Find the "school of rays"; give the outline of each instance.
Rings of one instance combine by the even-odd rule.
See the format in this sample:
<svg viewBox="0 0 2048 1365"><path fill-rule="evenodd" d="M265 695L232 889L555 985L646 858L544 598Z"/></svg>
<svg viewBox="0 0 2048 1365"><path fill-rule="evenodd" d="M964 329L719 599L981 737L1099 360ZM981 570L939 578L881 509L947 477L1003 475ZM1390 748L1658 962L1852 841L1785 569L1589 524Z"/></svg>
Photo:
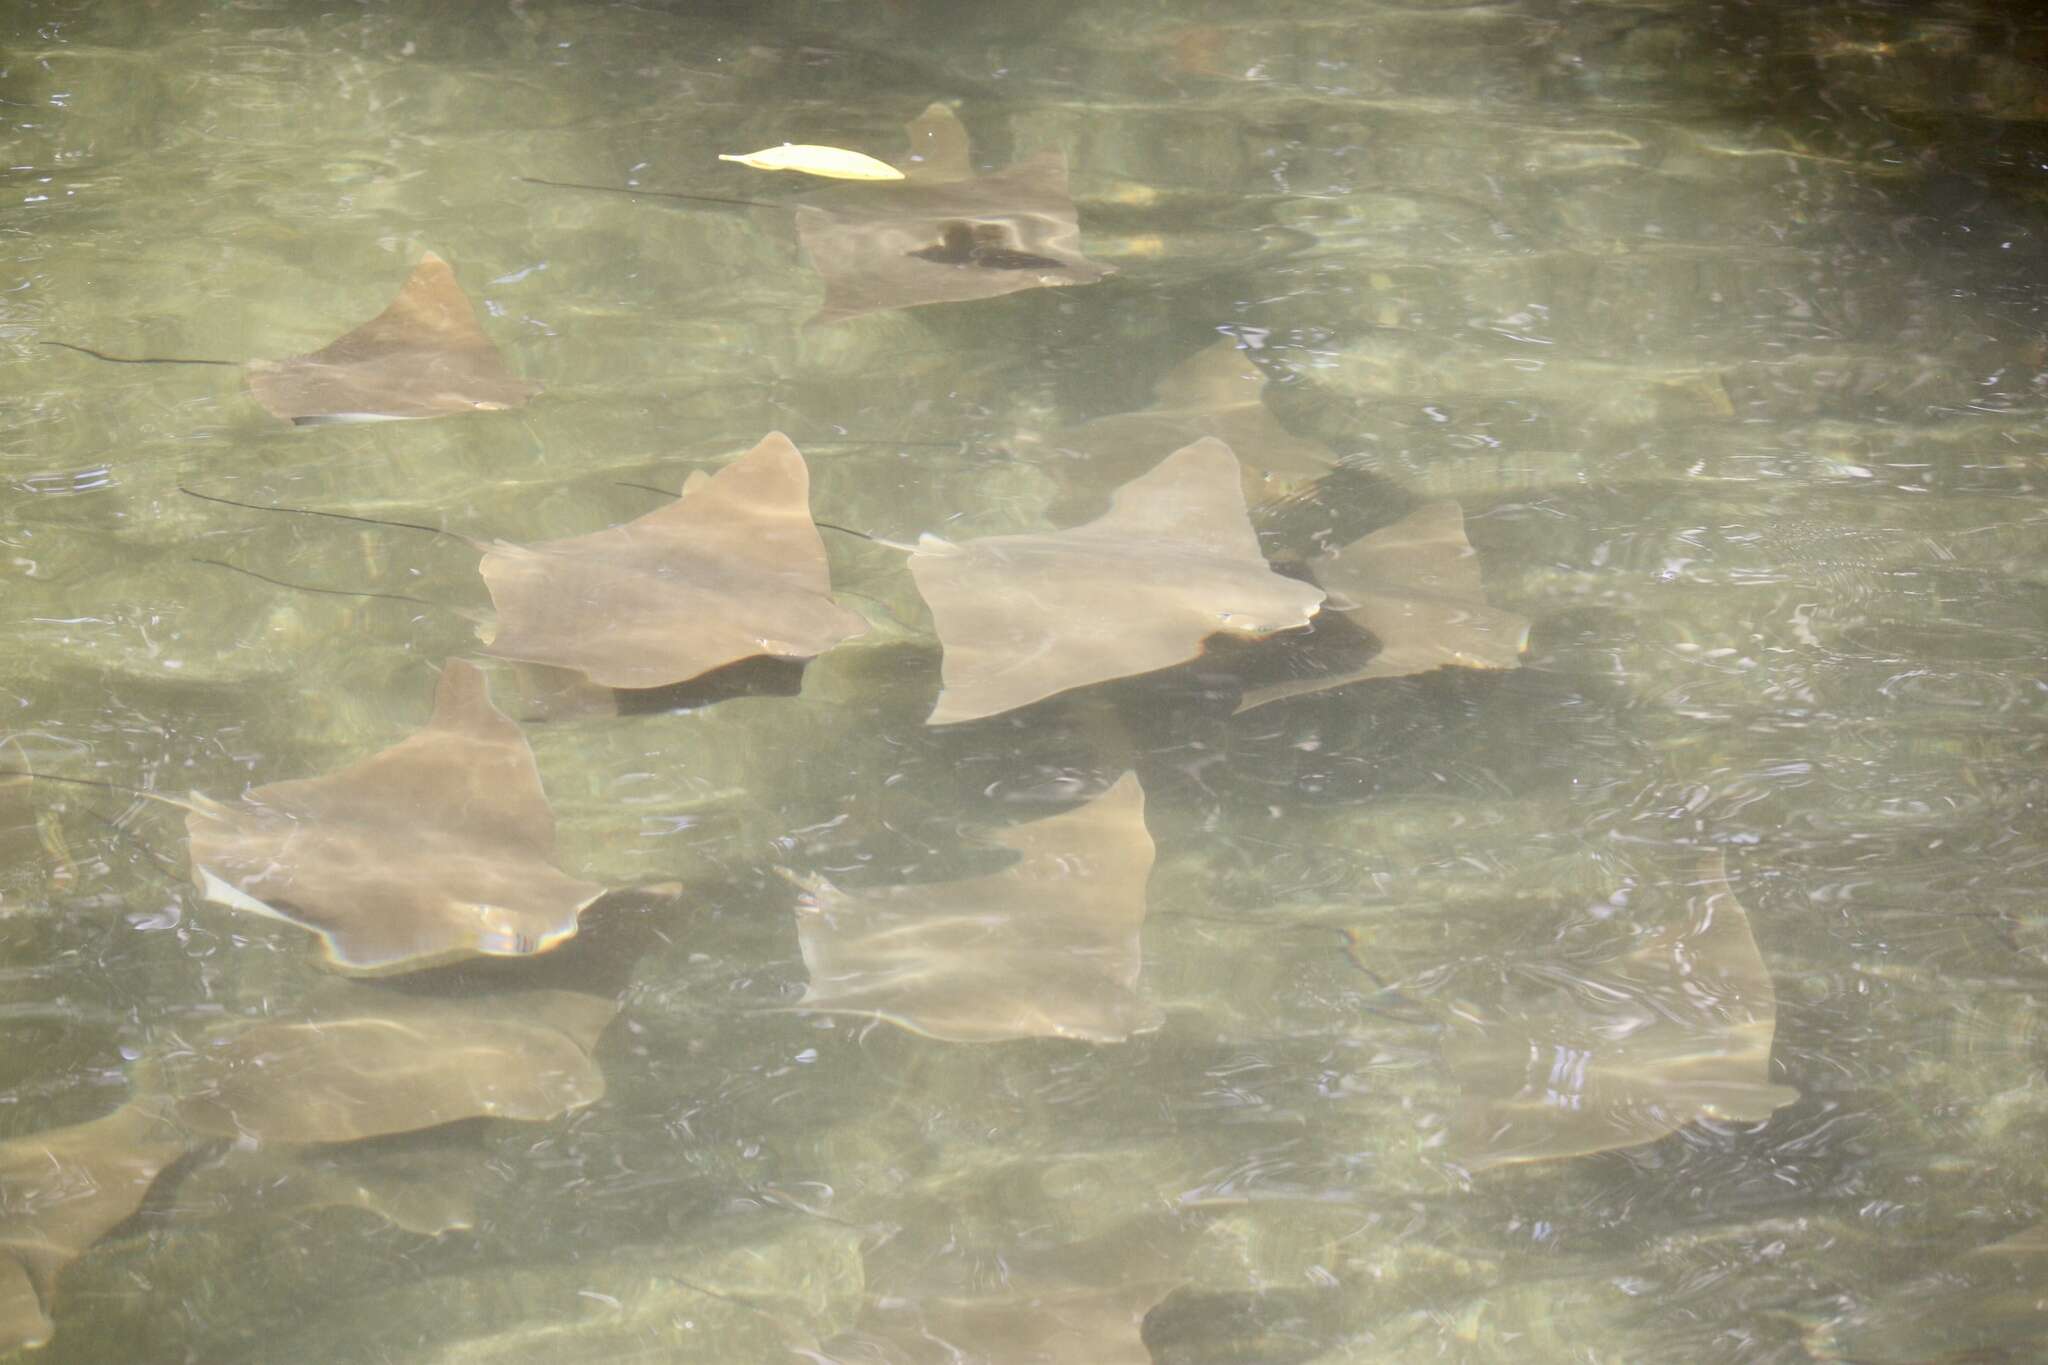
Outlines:
<svg viewBox="0 0 2048 1365"><path fill-rule="evenodd" d="M213 1143L311 1206L347 1202L429 1235L469 1224L470 1208L448 1180L333 1176L336 1147L478 1119L545 1125L604 1097L599 1040L620 1007L609 997L543 988L445 994L396 990L388 980L481 958L535 959L571 940L611 890L556 863L555 816L523 728L496 707L477 664L447 658L423 726L324 775L280 774L245 791L161 798L184 813L190 876L213 912L263 916L302 929L331 984L266 1015L162 1032L132 1069L130 1098L101 1119L0 1142L0 1344L39 1345L56 1329L61 1272L137 1209L162 1171ZM1254 504L1311 486L1337 462L1273 417L1252 355L1229 339L1197 349L1158 384L1153 408L1097 418L1038 440L1045 460L1082 461L1121 480L1104 505L1040 530L905 544L899 570L927 608L938 665L924 680L929 727L970 727L1199 659L1221 638L1257 653L1280 680L1243 689L1241 711L1440 669L1510 671L1525 652L1531 623L1489 602L1458 504L1434 501L1280 572L1264 550ZM937 1046L1118 1046L1170 1026L1172 1004L1147 990L1144 937L1156 848L1138 775L1127 771L1056 812L983 832L1002 865L958 878L874 886L790 866L789 940L807 981L785 1010L879 1020ZM1448 1138L1451 1157L1469 1172L1649 1143L1699 1119L1759 1123L1797 1094L1769 1078L1776 998L1746 917L1717 861L1685 881L1664 923L1563 984L1539 970L1505 969L1491 989L1441 994L1444 1064L1463 1097ZM480 653L626 692L671 687L753 659L809 661L863 635L870 619L835 596L804 454L778 431L746 452L689 476L671 502L617 526L564 525L532 544L470 537L494 610ZM955 114L937 104L909 124L903 170L827 147L770 148L747 163L861 179L804 196L793 225L824 292L815 323L1101 281L1113 272L1085 257L1063 156L1053 151L980 172ZM890 1359L960 1359L1003 1348L1061 1362L1145 1361L1138 1323L1175 1286L1186 1244L1135 1229L1126 1237L1019 1262L1000 1284L955 1282L907 1252L877 1264L870 1306L851 1336ZM424 418L521 408L544 391L505 362L444 259L426 253L385 311L310 354L244 366L248 391L267 413L296 424ZM17 748L0 742L0 878L40 859L36 786ZM0 879L1 914L29 892Z"/></svg>

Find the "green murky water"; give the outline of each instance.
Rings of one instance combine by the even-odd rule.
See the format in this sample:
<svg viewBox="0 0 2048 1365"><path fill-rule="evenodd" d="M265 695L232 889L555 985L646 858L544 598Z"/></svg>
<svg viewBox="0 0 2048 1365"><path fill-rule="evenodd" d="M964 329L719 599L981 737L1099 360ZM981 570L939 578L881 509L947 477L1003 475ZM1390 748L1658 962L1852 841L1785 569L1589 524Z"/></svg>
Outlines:
<svg viewBox="0 0 2048 1365"><path fill-rule="evenodd" d="M628 521L682 482L781 428L807 453L817 517L895 540L1042 530L1088 519L1167 447L1074 458L1061 432L1152 405L1162 376L1226 336L1248 349L1277 427L1342 465L1253 508L1269 556L1300 563L1441 498L1459 504L1493 604L1533 623L1523 667L1379 680L1231 714L1260 652L1242 648L986 721L929 730L940 653L897 551L828 532L835 588L874 628L809 666L801 691L618 717L553 706L510 665L489 672L537 756L569 874L619 888L557 952L376 984L422 1009L534 986L602 994L620 1008L594 1050L604 1097L544 1121L486 1119L333 1147L196 1138L106 1236L57 1248L93 1182L47 1179L49 1133L115 1112L162 1059L326 998L309 934L199 899L177 810L77 785L0 789L0 1249L54 1283L0 1282L7 1329L52 1312L47 1361L1720 1361L2032 1359L2048 1326L2045 743L2048 529L2041 177L2048 166L2048 31L2021 6L1335 3L224 4L14 2L1 19L0 724L39 773L215 797L340 768L424 725L442 662L474 653L490 604L462 540L200 503L195 490L532 542ZM1155 846L1137 994L1164 1022L1125 1041L944 1042L868 1018L807 1013L790 868L858 893L999 871L988 831L1069 809L1135 771ZM518 176L780 200L804 188L713 160L791 139L900 155L903 123L935 100L955 108L983 171L1059 151L1102 283L804 326L823 298L786 213L538 187ZM38 343L233 361L307 353L379 310L425 250L447 257L511 368L547 387L528 408L427 421L290 428L256 407L231 369L110 365ZM324 596L229 573L209 559L301 584L419 598Z"/></svg>

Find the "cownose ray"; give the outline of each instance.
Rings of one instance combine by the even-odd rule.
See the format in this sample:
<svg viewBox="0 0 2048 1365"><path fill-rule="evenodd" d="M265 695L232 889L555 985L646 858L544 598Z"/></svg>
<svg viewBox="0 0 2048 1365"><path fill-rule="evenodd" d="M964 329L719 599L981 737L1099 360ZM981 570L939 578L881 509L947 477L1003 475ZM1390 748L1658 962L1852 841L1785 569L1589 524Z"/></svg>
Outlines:
<svg viewBox="0 0 2048 1365"><path fill-rule="evenodd" d="M916 586L932 613L942 648L942 690L928 723L946 724L997 715L1077 687L1156 670L1194 658L1213 634L1259 637L1307 625L1325 598L1321 588L1271 571L1249 520L1238 460L1223 441L1207 437L1178 450L1150 471L1115 491L1108 511L1094 521L1064 531L995 536L955 543L924 535L908 561Z"/></svg>
<svg viewBox="0 0 2048 1365"><path fill-rule="evenodd" d="M486 1154L477 1148L384 1149L381 1145L339 1148L237 1143L226 1148L215 1161L181 1178L167 1211L173 1218L214 1216L240 1221L260 1217L296 1219L305 1213L328 1208L352 1208L368 1213L401 1230L427 1237L476 1226L478 1192L485 1180Z"/></svg>
<svg viewBox="0 0 2048 1365"><path fill-rule="evenodd" d="M1772 981L1718 855L1692 874L1683 919L1641 935L1624 951L1600 964L1531 963L1511 1003L1493 1010L1465 1002L1452 1006L1443 1052L1465 1099L1452 1127L1452 1156L1469 1170L1584 1155L1652 1142L1698 1119L1754 1124L1799 1098L1799 1092L1769 1080L1776 1007Z"/></svg>
<svg viewBox="0 0 2048 1365"><path fill-rule="evenodd" d="M1870 1295L1863 1305L1824 1325L1815 1359L1873 1365L1924 1365L1928 1362L2015 1362L2048 1354L2048 1261L2048 1224L2036 1224L2003 1239L1940 1260L1927 1269L1927 1248L1916 1248L1915 1278Z"/></svg>
<svg viewBox="0 0 2048 1365"><path fill-rule="evenodd" d="M449 263L428 251L385 311L316 352L277 361L252 361L245 368L246 385L259 404L276 417L298 424L426 418L462 412L520 408L542 389L539 384L513 375L483 330Z"/></svg>
<svg viewBox="0 0 2048 1365"><path fill-rule="evenodd" d="M1329 690L1365 680L1415 675L1446 667L1493 670L1516 669L1527 646L1530 622L1522 616L1490 606L1485 596L1478 557L1466 536L1461 508L1450 500L1422 505L1397 522L1329 552L1310 564L1309 573L1328 593L1327 609L1369 632L1379 647L1364 657L1353 640L1330 645L1311 638L1290 654L1302 675L1247 690L1238 710L1249 710L1288 697Z"/></svg>
<svg viewBox="0 0 2048 1365"><path fill-rule="evenodd" d="M833 1358L901 1365L957 1365L961 1362L1030 1362L1034 1365L1152 1365L1141 1329L1149 1312L1187 1279L1186 1264L1200 1230L1177 1210L1172 1216L1142 1215L1086 1240L1060 1243L1047 1240L1053 1224L1042 1222L1024 1236L988 1244L964 1235L957 1219L936 1224L946 1233L943 1250L924 1245L878 1247L866 1258L869 1291L853 1332L826 1343Z"/></svg>
<svg viewBox="0 0 2048 1365"><path fill-rule="evenodd" d="M52 1309L58 1277L63 1269L139 1208L156 1176L190 1148L190 1140L164 1118L156 1102L139 1097L97 1120L0 1141L0 1350L44 1345L53 1333Z"/></svg>
<svg viewBox="0 0 2048 1365"><path fill-rule="evenodd" d="M32 776L23 747L11 737L0 737L0 918L20 911L26 902L17 888L28 885L43 862L45 852L32 789Z"/></svg>
<svg viewBox="0 0 2048 1365"><path fill-rule="evenodd" d="M58 1273L138 1209L159 1173L202 1142L222 1138L259 1144L341 1143L414 1131L480 1116L545 1122L601 1099L605 1082L590 1054L618 1008L611 999L546 989L458 1001L413 997L352 985L319 993L304 1018L221 1021L195 1042L154 1048L138 1068L136 1096L102 1119L0 1141L0 1348L43 1345L53 1334L51 1307ZM389 1206L360 1184L353 1200L428 1234L467 1223L464 1207L433 1190Z"/></svg>
<svg viewBox="0 0 2048 1365"><path fill-rule="evenodd" d="M1119 478L1132 472L1131 453L1180 446L1208 436L1228 444L1241 462L1248 499L1274 499L1330 471L1337 463L1328 448L1291 434L1268 409L1262 397L1267 378L1235 339L1224 338L1198 352L1167 373L1156 385L1154 406L1143 410L1105 416L1038 438L1024 438L1027 444L1086 462L1089 467Z"/></svg>
<svg viewBox="0 0 2048 1365"><path fill-rule="evenodd" d="M191 1135L268 1143L337 1143L411 1132L478 1117L544 1122L595 1102L604 1094L604 1077L591 1056L599 1036L618 1011L615 1000L561 990L534 990L471 998L438 999L353 984L323 993L300 1018L228 1021L185 1046L160 1048L143 1074L145 1089L162 1095L165 1115Z"/></svg>
<svg viewBox="0 0 2048 1365"><path fill-rule="evenodd" d="M825 299L812 324L833 323L872 312L989 298L1035 288L1090 284L1114 272L1081 254L1079 222L1069 191L1065 159L1059 152L1041 152L989 176L972 174L965 130L946 106L935 103L906 127L913 154L904 183L841 186L808 195L794 215L798 237L826 286Z"/></svg>
<svg viewBox="0 0 2048 1365"><path fill-rule="evenodd" d="M798 939L809 982L798 1009L875 1017L940 1041L978 1042L1045 1037L1116 1043L1159 1026L1162 1015L1136 992L1142 959L1140 937L1154 847L1144 823L1144 797L1136 775L1126 772L1106 793L1068 812L995 832L991 841L1020 854L1017 862L995 873L946 882L846 892L821 877L799 878Z"/></svg>
<svg viewBox="0 0 2048 1365"><path fill-rule="evenodd" d="M952 1365L956 1362L1021 1363L1032 1365L1153 1365L1154 1357L1142 1338L1144 1318L1176 1285L1172 1282L1111 1280L1107 1282L1006 1284L977 1295L896 1295L870 1300L857 1331L863 1354L844 1357L888 1365Z"/></svg>
<svg viewBox="0 0 2048 1365"><path fill-rule="evenodd" d="M606 888L567 876L551 864L556 829L532 752L517 725L492 705L482 671L465 661L451 661L443 668L429 725L399 743L330 774L260 786L232 804L192 794L186 818L195 879L210 901L288 921L319 935L330 967L365 975L408 971L474 956L522 956L543 952L576 933L579 916Z"/></svg>
<svg viewBox="0 0 2048 1365"><path fill-rule="evenodd" d="M744 456L709 476L693 473L676 500L627 524L576 537L520 546L498 541L488 547L480 566L499 618L485 652L503 658L572 669L607 687L641 690L685 681L750 657L810 658L866 630L862 618L831 601L827 554L810 510L808 467L794 445L781 432L772 432Z"/></svg>
<svg viewBox="0 0 2048 1365"><path fill-rule="evenodd" d="M182 490L205 500L263 511L291 511L343 520L400 526L460 540L481 551L480 571L496 607L496 624L479 628L488 655L572 670L601 687L635 690L669 687L750 658L806 660L867 629L864 619L832 602L828 558L809 507L809 471L798 449L780 432L770 432L749 452L713 474L693 473L676 500L631 522L584 535L527 545L481 540L425 524L384 521L325 511L271 507Z"/></svg>

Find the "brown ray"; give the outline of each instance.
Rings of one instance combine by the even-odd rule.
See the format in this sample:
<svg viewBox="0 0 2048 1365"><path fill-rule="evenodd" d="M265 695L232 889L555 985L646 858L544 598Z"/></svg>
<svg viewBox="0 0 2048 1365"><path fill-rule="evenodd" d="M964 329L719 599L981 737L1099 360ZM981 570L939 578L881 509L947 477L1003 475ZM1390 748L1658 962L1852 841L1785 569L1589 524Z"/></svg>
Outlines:
<svg viewBox="0 0 2048 1365"><path fill-rule="evenodd" d="M1453 1156L1469 1169L1576 1156L1648 1143L1699 1119L1756 1124L1799 1097L1796 1090L1770 1082L1770 1062L1775 1020L1775 989L1717 856L1690 880L1684 917L1672 926L1641 934L1633 946L1603 962L1588 964L1556 960L1518 966L1513 997L1490 1004L1462 1001L1452 1007L1444 1054L1467 1102L1453 1129Z"/></svg>
<svg viewBox="0 0 2048 1365"><path fill-rule="evenodd" d="M601 1099L605 1082L590 1054L617 1004L602 997L546 989L458 1001L413 997L362 985L326 994L301 1020L230 1021L185 1047L165 1050L155 1058L148 1082L176 1123L195 1135L283 1143L333 1143L410 1132L479 1116L544 1122Z"/></svg>
<svg viewBox="0 0 2048 1365"><path fill-rule="evenodd" d="M846 893L819 876L806 880L798 917L799 942L810 980L800 1008L876 1017L929 1037L965 1043L1046 1036L1112 1043L1159 1026L1160 1013L1135 992L1142 961L1140 933L1154 848L1143 819L1144 795L1135 775L1127 773L1103 795L1074 810L1000 831L991 839L1023 856L997 873L942 883Z"/></svg>
<svg viewBox="0 0 2048 1365"><path fill-rule="evenodd" d="M43 1345L53 1333L50 1309L60 1271L137 1210L158 1173L186 1151L188 1142L161 1117L155 1104L138 1099L97 1120L0 1142L0 1348Z"/></svg>
<svg viewBox="0 0 2048 1365"><path fill-rule="evenodd" d="M943 644L943 689L928 723L945 724L996 715L1073 688L1159 669L1196 657L1211 635L1261 636L1306 625L1325 596L1320 588L1272 572L1249 521L1236 457L1222 441L1207 437L1170 455L1153 470L1117 490L1107 514L1066 531L990 537L956 544L925 535L908 563Z"/></svg>
<svg viewBox="0 0 2048 1365"><path fill-rule="evenodd" d="M1820 1334L1827 1348L1816 1353L1814 1359L1853 1361L1860 1365L1986 1365L2048 1357L2048 1225L2036 1225L2002 1240L1942 1259L1923 1275L1872 1294L1843 1318L1825 1326ZM1918 1247L1912 1265L1932 1259Z"/></svg>
<svg viewBox="0 0 2048 1365"><path fill-rule="evenodd" d="M868 1263L870 1293L854 1332L827 1343L833 1359L894 1365L1152 1365L1141 1331L1148 1312L1185 1280L1185 1264L1198 1233L1178 1222L1144 1217L1082 1241L1050 1243L1043 1224L1027 1236L990 1246L963 1240L958 1221L940 1220L947 1237L944 1251L907 1252L896 1245L877 1249Z"/></svg>
<svg viewBox="0 0 2048 1365"><path fill-rule="evenodd" d="M1326 447L1291 435L1268 410L1262 398L1266 377L1233 339L1224 339L1202 350L1167 374L1155 388L1155 406L1141 411L1101 417L1043 438L1043 446L1115 477L1129 477L1146 453L1212 436L1228 444L1241 462L1247 499L1275 498L1329 471L1337 463Z"/></svg>
<svg viewBox="0 0 2048 1365"><path fill-rule="evenodd" d="M880 1354L851 1357L881 1365L1104 1365L1153 1365L1154 1358L1142 1339L1142 1326L1147 1313L1176 1286L1170 1282L1037 1285L997 1288L979 1296L893 1296L873 1302L862 1320L859 1341Z"/></svg>
<svg viewBox="0 0 2048 1365"><path fill-rule="evenodd" d="M812 323L831 323L874 311L989 298L1033 288L1093 283L1114 271L1081 255L1078 219L1068 189L1065 159L1056 152L1042 152L995 174L971 176L965 131L943 105L934 104L907 127L915 161L905 182L837 187L809 196L794 216L799 237L826 286L825 301Z"/></svg>
<svg viewBox="0 0 2048 1365"><path fill-rule="evenodd" d="M512 375L481 327L448 262L429 251L419 262L391 304L380 314L317 352L280 361L254 361L246 366L246 382L254 398L273 415L300 425L344 421L425 418L461 412L519 408L540 391L541 385Z"/></svg>
<svg viewBox="0 0 2048 1365"><path fill-rule="evenodd" d="M1300 641L1292 652L1303 676L1246 690L1240 712L1287 697L1328 690L1371 679L1414 675L1452 666L1479 669L1515 669L1528 643L1528 619L1490 606L1484 595L1478 558L1465 536L1461 510L1455 502L1441 501L1423 505L1398 522L1333 551L1310 566L1313 577L1330 593L1326 608L1369 632L1378 647L1366 655L1356 641Z"/></svg>
<svg viewBox="0 0 2048 1365"><path fill-rule="evenodd" d="M312 1210L341 1207L362 1209L405 1231L429 1237L475 1226L477 1188L486 1177L487 1161L482 1150L391 1150L261 1145L229 1147L219 1161L182 1179L177 1187L172 1216L212 1215L243 1220L255 1215L291 1218Z"/></svg>
<svg viewBox="0 0 2048 1365"><path fill-rule="evenodd" d="M545 951L575 933L579 915L605 888L569 877L550 864L556 831L535 761L518 727L491 704L482 672L472 664L453 660L444 667L429 725L399 743L329 775L259 786L238 802L223 803L194 794L187 819L194 876L209 900L293 922L320 935L329 965L358 975L406 971L468 957L528 955Z"/></svg>
<svg viewBox="0 0 2048 1365"><path fill-rule="evenodd" d="M486 552L480 568L498 611L498 627L486 651L500 657L573 669L610 688L641 689L671 685L750 657L809 658L865 630L863 619L832 602L826 552L810 512L808 470L800 453L781 432L772 432L747 454L710 476L693 475L676 501L623 526L526 547L497 542Z"/></svg>
<svg viewBox="0 0 2048 1365"><path fill-rule="evenodd" d="M0 740L0 786L0 917L22 910L24 901L19 888L33 884L44 857L26 754L19 743L8 737Z"/></svg>

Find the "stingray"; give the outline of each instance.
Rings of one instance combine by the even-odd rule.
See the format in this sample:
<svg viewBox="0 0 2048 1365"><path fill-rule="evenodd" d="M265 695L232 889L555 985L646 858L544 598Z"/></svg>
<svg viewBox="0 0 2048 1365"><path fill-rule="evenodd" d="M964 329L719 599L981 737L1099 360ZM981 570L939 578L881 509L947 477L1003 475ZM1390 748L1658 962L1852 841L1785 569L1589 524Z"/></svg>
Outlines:
<svg viewBox="0 0 2048 1365"><path fill-rule="evenodd" d="M397 744L329 775L259 786L235 804L192 795L186 817L195 879L209 900L288 921L319 935L329 965L358 975L405 971L474 956L520 956L543 952L576 933L579 915L605 888L569 877L551 865L555 828L533 755L518 727L491 704L483 675L474 665L453 660L444 667L429 725Z"/></svg>
<svg viewBox="0 0 2048 1365"><path fill-rule="evenodd" d="M844 1357L886 1365L957 1365L961 1362L1013 1365L1153 1365L1154 1358L1141 1334L1147 1313L1175 1287L1172 1283L1012 1285L975 1296L892 1296L878 1300L864 1313L857 1340L866 1353Z"/></svg>
<svg viewBox="0 0 2048 1365"><path fill-rule="evenodd" d="M795 214L797 234L826 287L825 300L813 324L832 323L875 311L990 298L1034 288L1090 284L1114 272L1081 254L1079 224L1068 188L1065 159L1057 152L1041 152L991 176L973 176L966 130L946 106L934 103L906 127L912 153L907 183L845 187L816 193Z"/></svg>
<svg viewBox="0 0 2048 1365"><path fill-rule="evenodd" d="M479 323L448 262L430 252L422 258L389 306L379 315L311 354L275 361L253 360L244 367L247 386L259 404L273 415L298 425L428 418L463 412L505 410L524 406L542 386L511 374ZM50 342L112 362L233 365L233 361L114 357L66 343Z"/></svg>
<svg viewBox="0 0 2048 1365"><path fill-rule="evenodd" d="M9 887L28 885L43 861L45 852L31 787L32 777L22 747L13 739L0 739L0 917L22 909L20 894L10 894Z"/></svg>
<svg viewBox="0 0 2048 1365"><path fill-rule="evenodd" d="M1101 417L1043 438L1043 446L1087 461L1091 469L1102 468L1114 478L1130 475L1132 454L1182 445L1208 436L1228 443L1242 464L1247 497L1275 498L1327 472L1337 463L1326 448L1288 433L1261 399L1266 377L1234 339L1224 339L1204 349L1169 372L1155 387L1155 406L1141 411Z"/></svg>
<svg viewBox="0 0 2048 1365"><path fill-rule="evenodd" d="M1754 1125L1799 1097L1797 1091L1769 1080L1776 1007L1773 985L1718 857L1695 875L1682 922L1640 934L1628 949L1598 965L1542 963L1523 973L1536 989L1499 1008L1455 1007L1444 1055L1467 1101L1453 1130L1453 1154L1473 1171L1514 1163L1572 1157L1649 1143L1700 1119Z"/></svg>
<svg viewBox="0 0 2048 1365"><path fill-rule="evenodd" d="M935 103L906 127L911 149L902 182L838 185L795 199L795 231L825 285L825 300L811 324L833 323L872 312L989 298L1035 288L1091 284L1115 272L1081 254L1078 218L1069 192L1066 163L1059 152L1041 152L999 172L976 177L972 172L965 130L947 107ZM530 184L779 209L782 203L531 179Z"/></svg>
<svg viewBox="0 0 2048 1365"><path fill-rule="evenodd" d="M405 1231L428 1237L475 1226L478 1187L490 1177L486 1155L481 1149L427 1150L381 1150L377 1147L298 1147L261 1144L229 1147L220 1160L179 1180L170 1212L175 1216L210 1215L245 1221L254 1216L297 1218L301 1213L330 1208L357 1208Z"/></svg>
<svg viewBox="0 0 2048 1365"><path fill-rule="evenodd" d="M1484 595L1477 555L1466 538L1461 510L1455 502L1441 501L1423 505L1399 521L1328 553L1309 567L1315 581L1329 592L1327 608L1370 633L1378 649L1363 655L1358 641L1309 639L1291 654L1302 675L1246 691L1239 709L1246 710L1288 697L1332 689L1367 680L1427 673L1440 668L1512 669L1527 647L1529 620L1489 605Z"/></svg>
<svg viewBox="0 0 2048 1365"><path fill-rule="evenodd" d="M797 936L810 979L800 1009L876 1017L932 1038L963 1043L1047 1037L1114 1043L1159 1026L1161 1014L1135 993L1141 964L1140 933L1154 848L1143 819L1144 795L1135 774L1127 773L1103 795L1074 810L999 831L992 840L1022 856L1000 872L948 882L848 893L818 876L802 880Z"/></svg>
<svg viewBox="0 0 2048 1365"><path fill-rule="evenodd" d="M831 601L829 568L822 540L810 515L808 467L792 442L773 431L746 454L713 474L693 473L676 500L631 522L584 535L525 546L500 541L484 542L426 525L254 504L183 490L204 500L264 511L284 511L451 535L483 551L480 572L497 608L497 622L484 651L497 657L572 670L602 687L643 691L685 683L746 659L805 660L866 629L865 621Z"/></svg>
<svg viewBox="0 0 2048 1365"><path fill-rule="evenodd" d="M961 1365L965 1362L1044 1365L1152 1365L1141 1329L1149 1311L1184 1281L1195 1234L1177 1217L1167 1222L1149 1215L1080 1242L1048 1243L1049 1223L1005 1244L977 1244L956 1219L941 1218L937 1225L945 1234L943 1249L921 1255L891 1248L868 1257L869 1295L854 1332L826 1344L833 1358L901 1365Z"/></svg>
<svg viewBox="0 0 2048 1365"><path fill-rule="evenodd" d="M1249 521L1237 459L1224 442L1208 437L1176 451L1148 473L1116 490L1108 513L1065 531L998 536L956 543L924 535L908 564L932 615L943 648L942 691L928 723L945 724L991 716L1085 685L1152 671L1195 658L1211 635L1263 636L1306 625L1324 599L1322 589L1271 571Z"/></svg>
<svg viewBox="0 0 2048 1365"><path fill-rule="evenodd" d="M86 1123L0 1141L0 1349L46 1344L53 1330L50 1312L59 1273L105 1234L136 1211L159 1173L188 1150L189 1143L148 1100L133 1100L112 1113Z"/></svg>
<svg viewBox="0 0 2048 1365"><path fill-rule="evenodd" d="M496 542L480 566L500 622L486 651L498 657L573 669L608 687L637 690L676 684L749 657L810 658L865 630L863 619L832 602L826 552L810 513L808 467L788 437L774 431L743 457L710 476L695 472L674 502L622 526L527 547Z"/></svg>
<svg viewBox="0 0 2048 1365"><path fill-rule="evenodd" d="M455 1001L411 996L359 985L320 1000L304 1019L231 1021L189 1046L162 1051L145 1074L147 1088L164 1096L165 1113L192 1135L272 1143L336 1143L409 1132L479 1117L545 1122L601 1099L605 1082L590 1053L618 1008L610 998L542 989Z"/></svg>
<svg viewBox="0 0 2048 1365"><path fill-rule="evenodd" d="M1065 160L1058 152L1041 152L998 173L948 182L919 177L902 184L855 186L821 192L796 211L795 224L801 242L825 284L825 300L811 323L828 324L879 311L990 298L1030 289L1095 283L1114 271L1081 255L1078 219L1070 197Z"/></svg>

